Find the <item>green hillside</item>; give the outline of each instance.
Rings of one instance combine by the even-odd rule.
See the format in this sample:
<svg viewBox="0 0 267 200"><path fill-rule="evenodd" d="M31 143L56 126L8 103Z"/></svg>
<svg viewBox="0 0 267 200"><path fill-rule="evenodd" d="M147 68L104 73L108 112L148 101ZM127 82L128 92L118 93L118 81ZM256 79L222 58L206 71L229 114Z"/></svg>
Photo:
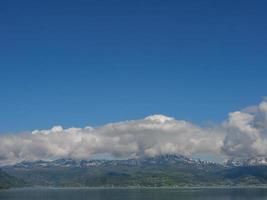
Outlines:
<svg viewBox="0 0 267 200"><path fill-rule="evenodd" d="M12 187L19 187L24 185L24 181L22 181L22 180L10 175L6 173L0 169L0 189L6 189Z"/></svg>

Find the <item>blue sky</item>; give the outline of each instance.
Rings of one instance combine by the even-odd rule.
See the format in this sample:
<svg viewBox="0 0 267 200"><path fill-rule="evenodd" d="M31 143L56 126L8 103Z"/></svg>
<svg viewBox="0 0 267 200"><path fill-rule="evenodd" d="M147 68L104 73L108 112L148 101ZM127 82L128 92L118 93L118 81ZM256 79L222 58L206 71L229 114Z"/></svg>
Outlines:
<svg viewBox="0 0 267 200"><path fill-rule="evenodd" d="M4 1L0 1L0 74L0 132L4 133L46 128L59 124L65 127L93 125L97 126L111 122L142 118L149 115L158 113L173 117L188 120L198 124L204 124L210 121L220 122L226 118L229 112L241 109L247 106L259 103L266 96L267 86L267 23L266 1L216 1L212 0L200 1L196 0L182 1L86 1L82 0L68 1Z"/></svg>

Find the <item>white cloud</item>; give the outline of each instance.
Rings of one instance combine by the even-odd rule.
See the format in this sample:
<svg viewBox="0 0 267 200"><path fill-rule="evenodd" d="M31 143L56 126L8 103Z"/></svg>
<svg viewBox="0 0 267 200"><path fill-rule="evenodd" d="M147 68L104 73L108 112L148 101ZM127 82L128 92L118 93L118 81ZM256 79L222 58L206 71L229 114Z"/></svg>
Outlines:
<svg viewBox="0 0 267 200"><path fill-rule="evenodd" d="M77 159L88 159L97 154L103 154L108 153L115 157L128 157L151 156L162 154L168 154L173 153L186 155L190 155L198 153L206 153L219 154L220 147L222 144L222 135L218 134L214 134L211 130L202 128L186 121L178 121L172 118L160 115L155 115L139 120L135 120L109 124L98 128L87 127L82 129L78 128L63 129L61 126L56 126L49 130L36 130L31 133L25 134L18 134L1 136L0 143L0 153L1 163L9 163L18 162L24 160L53 159L67 157Z"/></svg>
<svg viewBox="0 0 267 200"><path fill-rule="evenodd" d="M100 127L71 128L65 129L60 126L55 126L48 130L36 130L30 133L18 134L8 134L0 136L0 164L6 164L18 162L25 160L54 159L62 158L85 159L89 159L100 154L109 154L114 157L123 158L146 156L153 156L163 154L180 154L188 156L203 155L211 155L215 157L221 156L234 157L247 157L267 155L267 101L264 101L257 106L253 106L243 110L230 113L228 119L221 124L211 127L201 127L187 121L179 120L161 115L153 115L142 119L108 124Z"/></svg>
<svg viewBox="0 0 267 200"><path fill-rule="evenodd" d="M267 102L263 101L257 106L253 106L248 108L241 111L234 112L229 114L229 118L224 124L226 134L224 142L222 149L225 154L232 157L238 157L242 158L262 156L267 156L267 145L266 147L267 141Z"/></svg>

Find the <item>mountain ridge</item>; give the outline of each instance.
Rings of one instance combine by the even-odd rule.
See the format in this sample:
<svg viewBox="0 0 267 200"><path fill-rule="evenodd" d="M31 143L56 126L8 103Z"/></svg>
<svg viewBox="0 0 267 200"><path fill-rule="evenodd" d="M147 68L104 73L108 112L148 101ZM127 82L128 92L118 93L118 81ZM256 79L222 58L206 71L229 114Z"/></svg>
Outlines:
<svg viewBox="0 0 267 200"><path fill-rule="evenodd" d="M3 167L5 168L9 167L20 168L24 168L41 167L87 167L94 166L111 164L112 165L116 165L120 164L125 165L157 164L157 165L166 164L175 164L175 163L179 164L183 163L201 165L207 164L212 165L222 165L220 164L215 162L202 160L198 159L192 159L188 157L180 155L172 154L168 154L164 155L146 157L136 158L120 160L114 160L96 159L88 160L80 159L75 159L65 158L48 161L43 160L29 161L24 161L17 163L13 165L7 165Z"/></svg>
<svg viewBox="0 0 267 200"><path fill-rule="evenodd" d="M146 157L123 160L83 160L61 159L50 161L36 161L32 162L26 161L10 166L3 167L4 171L15 176L19 179L25 180L27 186L40 186L75 187L126 187L133 186L138 187L187 186L211 186L258 185L267 185L267 166L263 165L243 166L233 166L228 163L224 164L219 164L214 162L192 159L185 156L168 154L152 157Z"/></svg>

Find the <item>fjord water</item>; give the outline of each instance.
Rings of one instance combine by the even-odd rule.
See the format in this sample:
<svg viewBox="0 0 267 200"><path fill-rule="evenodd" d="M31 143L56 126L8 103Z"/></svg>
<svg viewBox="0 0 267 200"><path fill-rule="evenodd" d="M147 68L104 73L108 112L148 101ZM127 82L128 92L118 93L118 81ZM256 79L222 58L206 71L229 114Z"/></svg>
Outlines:
<svg viewBox="0 0 267 200"><path fill-rule="evenodd" d="M267 199L267 188L236 188L232 189L228 188L197 188L175 189L156 188L150 189L105 189L97 188L93 189L83 188L61 189L49 188L28 188L26 189L15 189L0 191L0 199L3 200L71 200L77 200L75 199L84 200L137 200L194 200L241 200L239 199L260 200Z"/></svg>

